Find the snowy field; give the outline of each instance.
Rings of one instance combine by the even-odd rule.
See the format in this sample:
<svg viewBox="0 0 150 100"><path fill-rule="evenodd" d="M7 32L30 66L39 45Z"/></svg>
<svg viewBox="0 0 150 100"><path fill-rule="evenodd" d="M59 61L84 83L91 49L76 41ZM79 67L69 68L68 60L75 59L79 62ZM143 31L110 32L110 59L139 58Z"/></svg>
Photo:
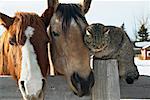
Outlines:
<svg viewBox="0 0 150 100"><path fill-rule="evenodd" d="M139 75L146 75L150 76L150 60L139 60L136 56L134 59L136 65L137 65L139 73L141 74Z"/></svg>

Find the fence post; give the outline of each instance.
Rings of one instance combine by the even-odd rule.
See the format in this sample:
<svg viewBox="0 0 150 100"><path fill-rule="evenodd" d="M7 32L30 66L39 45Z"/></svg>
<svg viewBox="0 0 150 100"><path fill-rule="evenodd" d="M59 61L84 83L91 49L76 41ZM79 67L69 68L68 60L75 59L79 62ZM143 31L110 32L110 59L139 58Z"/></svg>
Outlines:
<svg viewBox="0 0 150 100"><path fill-rule="evenodd" d="M94 60L94 65L95 81L96 81L93 89L92 96L92 100L120 100L120 89L119 80L118 69L118 65L116 60Z"/></svg>

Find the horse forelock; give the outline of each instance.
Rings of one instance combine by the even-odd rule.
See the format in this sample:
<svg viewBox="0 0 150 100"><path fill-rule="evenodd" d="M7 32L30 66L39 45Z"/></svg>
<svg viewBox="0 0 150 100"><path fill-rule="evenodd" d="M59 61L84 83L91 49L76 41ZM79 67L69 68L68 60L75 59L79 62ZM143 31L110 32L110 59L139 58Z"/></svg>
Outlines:
<svg viewBox="0 0 150 100"><path fill-rule="evenodd" d="M41 36L45 36L46 39L47 35L46 30L44 23L43 22L38 15L34 13L30 13L18 12L17 14L16 12L15 19L14 25L15 24L17 24L13 26L15 26L17 30L16 31L16 38L19 43L20 41L24 43L26 39L25 35L24 33L27 27L30 26L34 28L35 30L36 28L35 32L34 30L35 34L44 34ZM36 35L34 36L39 36L37 35Z"/></svg>
<svg viewBox="0 0 150 100"><path fill-rule="evenodd" d="M55 14L56 12L56 16L58 16L62 18L62 29L65 34L69 29L71 24L72 19L73 20L74 20L80 29L81 32L83 32L82 26L80 22L82 21L83 23L87 24L87 22L83 14L82 13L80 6L77 4L59 4L57 8Z"/></svg>

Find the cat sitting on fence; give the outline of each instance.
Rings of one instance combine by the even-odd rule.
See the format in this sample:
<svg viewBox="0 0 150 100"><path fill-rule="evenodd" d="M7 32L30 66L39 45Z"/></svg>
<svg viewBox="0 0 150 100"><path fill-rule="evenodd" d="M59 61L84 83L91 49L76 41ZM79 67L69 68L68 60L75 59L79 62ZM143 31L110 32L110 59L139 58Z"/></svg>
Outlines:
<svg viewBox="0 0 150 100"><path fill-rule="evenodd" d="M92 55L94 55L94 58L103 59L103 60L110 59L117 59L118 63L119 75L121 79L125 79L128 84L132 84L136 78L137 80L139 76L139 73L137 69L137 67L134 63L134 55L133 46L130 40L125 31L121 28L113 26L105 26L102 24L97 23L95 24L89 25L86 29L86 33L84 37L84 42L91 52Z"/></svg>

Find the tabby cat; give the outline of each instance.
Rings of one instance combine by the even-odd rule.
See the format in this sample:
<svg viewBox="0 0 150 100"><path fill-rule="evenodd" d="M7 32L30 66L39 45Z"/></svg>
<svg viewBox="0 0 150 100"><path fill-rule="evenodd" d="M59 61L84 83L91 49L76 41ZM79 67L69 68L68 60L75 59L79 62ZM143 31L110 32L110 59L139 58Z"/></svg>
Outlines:
<svg viewBox="0 0 150 100"><path fill-rule="evenodd" d="M94 55L95 60L96 58L105 60L108 59L117 59L118 63L119 75L121 79L125 79L128 84L132 84L136 78L137 80L139 76L139 73L137 69L137 67L134 63L134 55L133 46L129 38L124 30L118 27L112 26L104 26L103 24L97 23L95 24L89 25L86 29L86 33L84 37L84 42L91 52L92 55Z"/></svg>

